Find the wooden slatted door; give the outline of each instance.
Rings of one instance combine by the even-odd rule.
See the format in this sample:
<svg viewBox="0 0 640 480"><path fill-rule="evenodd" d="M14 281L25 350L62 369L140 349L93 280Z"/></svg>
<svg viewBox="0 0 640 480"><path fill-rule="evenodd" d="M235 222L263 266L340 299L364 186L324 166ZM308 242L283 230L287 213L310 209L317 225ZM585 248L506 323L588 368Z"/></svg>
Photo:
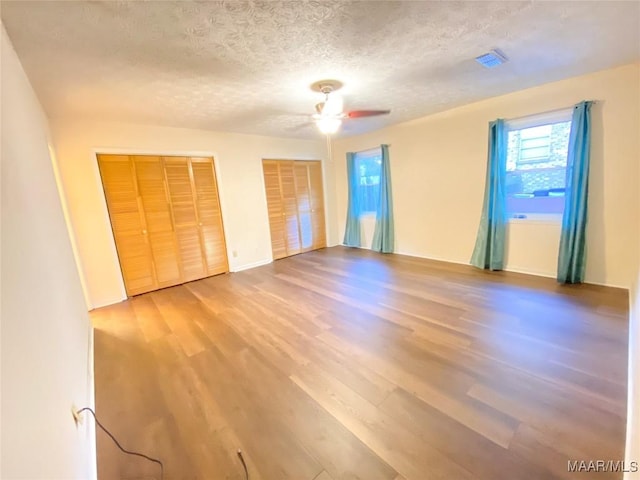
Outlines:
<svg viewBox="0 0 640 480"><path fill-rule="evenodd" d="M191 158L191 165L196 195L196 204L199 223L201 241L203 246L204 256L208 275L223 273L228 271L227 255L221 211L213 160L209 158Z"/></svg>
<svg viewBox="0 0 640 480"><path fill-rule="evenodd" d="M199 223L196 210L196 193L193 185L190 159L185 157L164 157L164 166L173 220L184 282L195 280L207 276L207 271L199 229Z"/></svg>
<svg viewBox="0 0 640 480"><path fill-rule="evenodd" d="M310 251L313 247L311 202L309 184L307 162L300 161L296 161L293 168L294 170L296 190L298 220L301 251Z"/></svg>
<svg viewBox="0 0 640 480"><path fill-rule="evenodd" d="M298 213L296 187L295 182L294 165L294 161L279 161L279 167L281 190L281 194L284 210L287 253L288 256L296 254L301 252Z"/></svg>
<svg viewBox="0 0 640 480"><path fill-rule="evenodd" d="M322 183L322 167L319 161L269 160L263 160L263 168L273 255L274 260L299 253L326 247L325 233L324 206Z"/></svg>
<svg viewBox="0 0 640 480"><path fill-rule="evenodd" d="M158 288L150 245L148 240L147 229L139 202L138 188L133 163L128 156L109 155L107 156L99 155L98 159L104 191L114 234L116 247L120 261L123 278L129 295L134 295L147 292Z"/></svg>
<svg viewBox="0 0 640 480"><path fill-rule="evenodd" d="M146 156L133 157L140 196L147 227L147 232L153 256L158 286L163 287L174 285L181 283L182 277L179 264L178 252L167 192L165 185L165 176L162 162L160 157Z"/></svg>
<svg viewBox="0 0 640 480"><path fill-rule="evenodd" d="M98 160L117 250L127 294L130 296L228 271L226 250L213 159L205 158L109 155L100 154Z"/></svg>
<svg viewBox="0 0 640 480"><path fill-rule="evenodd" d="M317 249L326 247L326 232L324 208L323 183L322 172L322 166L320 162L316 161L314 162L307 162L310 198L311 216L311 225L313 242L312 249Z"/></svg>
<svg viewBox="0 0 640 480"><path fill-rule="evenodd" d="M272 160L263 160L263 170L265 185L268 210L268 218L270 227L273 258L278 259L287 257L286 232L285 213L281 193L280 179L278 161Z"/></svg>

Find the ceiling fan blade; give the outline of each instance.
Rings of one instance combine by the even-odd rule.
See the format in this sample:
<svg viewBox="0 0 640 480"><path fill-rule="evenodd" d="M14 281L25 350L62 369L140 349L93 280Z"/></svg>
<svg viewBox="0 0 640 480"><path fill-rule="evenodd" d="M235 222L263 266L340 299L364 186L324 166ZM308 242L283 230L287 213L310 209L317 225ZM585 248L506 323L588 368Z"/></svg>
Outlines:
<svg viewBox="0 0 640 480"><path fill-rule="evenodd" d="M314 125L315 125L315 122L311 121L307 121L309 122L304 122L288 127L284 129L288 132L295 133L308 129Z"/></svg>
<svg viewBox="0 0 640 480"><path fill-rule="evenodd" d="M374 116L390 114L390 110L357 110L355 111L351 111L346 113L347 118L357 118Z"/></svg>

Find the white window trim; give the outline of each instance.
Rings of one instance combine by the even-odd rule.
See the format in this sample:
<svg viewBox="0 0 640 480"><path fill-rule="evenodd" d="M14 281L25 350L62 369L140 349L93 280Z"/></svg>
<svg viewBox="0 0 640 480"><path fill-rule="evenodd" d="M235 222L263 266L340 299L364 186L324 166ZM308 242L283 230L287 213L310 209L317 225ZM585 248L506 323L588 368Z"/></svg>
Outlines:
<svg viewBox="0 0 640 480"><path fill-rule="evenodd" d="M370 149L362 151L356 152L354 153L354 157L356 160L373 158L378 157L382 155L382 152L381 147L375 147Z"/></svg>
<svg viewBox="0 0 640 480"><path fill-rule="evenodd" d="M573 114L573 108L568 108L545 113L537 114L524 117L507 120L505 122L506 131L518 130L562 122L571 121Z"/></svg>
<svg viewBox="0 0 640 480"><path fill-rule="evenodd" d="M574 107L563 109L507 120L505 122L506 131L518 130L556 123L572 121ZM507 219L507 223L512 223L543 224L552 225L561 224L563 215L559 213L550 214L534 213L527 213L525 214L518 214L510 215Z"/></svg>
<svg viewBox="0 0 640 480"><path fill-rule="evenodd" d="M558 225L562 223L563 215L558 213L552 214L530 213L524 214L515 214L507 218L507 223L520 224L535 224L554 225Z"/></svg>

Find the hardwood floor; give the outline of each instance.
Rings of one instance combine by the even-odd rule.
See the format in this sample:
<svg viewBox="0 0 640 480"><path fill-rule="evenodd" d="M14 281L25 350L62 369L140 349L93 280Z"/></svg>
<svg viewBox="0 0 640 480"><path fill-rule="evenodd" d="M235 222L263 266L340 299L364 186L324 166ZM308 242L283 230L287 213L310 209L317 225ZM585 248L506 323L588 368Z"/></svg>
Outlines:
<svg viewBox="0 0 640 480"><path fill-rule="evenodd" d="M554 280L503 272L490 274L460 265L337 247L291 257L257 269L214 277L147 294L91 312L95 327L95 369L97 414L126 447L160 458L165 464L165 479L244 479L244 472L235 451L241 447L252 479L332 480L517 479L623 478L621 473L569 473L567 460L624 459L628 325L627 291L591 286L558 286ZM104 434L98 433L99 479L159 478L158 466L120 454Z"/></svg>

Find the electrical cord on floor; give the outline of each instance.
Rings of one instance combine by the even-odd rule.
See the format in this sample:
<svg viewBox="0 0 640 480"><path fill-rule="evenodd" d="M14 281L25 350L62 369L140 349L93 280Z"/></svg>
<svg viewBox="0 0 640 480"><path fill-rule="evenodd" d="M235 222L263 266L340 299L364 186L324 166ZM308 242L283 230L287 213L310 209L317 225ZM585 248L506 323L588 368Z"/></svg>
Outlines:
<svg viewBox="0 0 640 480"><path fill-rule="evenodd" d="M242 451L239 448L237 451L237 454L241 461L244 468L246 480L249 480L249 474L247 466L243 457Z"/></svg>
<svg viewBox="0 0 640 480"><path fill-rule="evenodd" d="M163 480L164 470L163 463L159 460L148 456L144 454L128 450L122 447L118 441L101 423L98 419L95 412L90 407L84 407L77 411L77 414L87 411L91 413L94 418L95 422L103 432L107 434L113 441L120 450L126 454L143 458L151 462L157 463L160 467L160 479ZM245 470L246 472L246 465Z"/></svg>

